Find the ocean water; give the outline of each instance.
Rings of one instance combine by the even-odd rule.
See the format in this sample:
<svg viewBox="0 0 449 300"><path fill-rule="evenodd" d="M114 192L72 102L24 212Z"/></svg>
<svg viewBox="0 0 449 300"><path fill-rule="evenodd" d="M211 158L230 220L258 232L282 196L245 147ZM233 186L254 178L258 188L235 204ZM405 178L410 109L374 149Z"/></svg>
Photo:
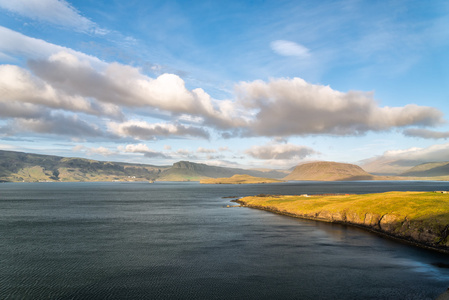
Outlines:
<svg viewBox="0 0 449 300"><path fill-rule="evenodd" d="M294 182L265 185L201 185L197 183L144 183L0 183L0 299L434 299L449 287L449 256L399 243L352 227L297 219L248 208L226 208L231 199L222 197L267 194L362 193L402 190L449 190L448 182Z"/></svg>

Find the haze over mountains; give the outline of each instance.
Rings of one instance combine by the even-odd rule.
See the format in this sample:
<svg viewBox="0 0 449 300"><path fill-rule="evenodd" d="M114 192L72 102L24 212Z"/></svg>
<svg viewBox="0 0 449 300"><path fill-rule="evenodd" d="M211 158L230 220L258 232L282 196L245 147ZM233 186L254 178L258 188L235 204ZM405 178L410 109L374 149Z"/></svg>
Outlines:
<svg viewBox="0 0 449 300"><path fill-rule="evenodd" d="M268 178L290 180L338 181L359 180L411 180L415 179L424 180L449 180L449 162L439 163L428 163L415 166L400 174L394 174L402 177L392 177L378 176L367 172L357 165L333 162L314 162L300 164L292 170L260 170L219 167L185 161L176 162L171 166L161 166L115 162L98 161L80 158L68 158L56 156L34 154L0 150L0 182L75 181L197 181L204 179L230 177L237 174Z"/></svg>

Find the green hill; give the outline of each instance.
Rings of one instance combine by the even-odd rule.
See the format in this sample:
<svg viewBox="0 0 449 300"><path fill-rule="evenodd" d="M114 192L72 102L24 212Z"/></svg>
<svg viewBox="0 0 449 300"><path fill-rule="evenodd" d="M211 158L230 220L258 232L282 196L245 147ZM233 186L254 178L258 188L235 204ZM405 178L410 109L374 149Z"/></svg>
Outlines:
<svg viewBox="0 0 449 300"><path fill-rule="evenodd" d="M284 178L284 180L296 180L300 181L304 180L315 181L335 181L368 180L373 180L377 178L373 175L368 173L358 166L351 164L332 162L328 162L323 161L319 162L315 162L298 165L289 175Z"/></svg>

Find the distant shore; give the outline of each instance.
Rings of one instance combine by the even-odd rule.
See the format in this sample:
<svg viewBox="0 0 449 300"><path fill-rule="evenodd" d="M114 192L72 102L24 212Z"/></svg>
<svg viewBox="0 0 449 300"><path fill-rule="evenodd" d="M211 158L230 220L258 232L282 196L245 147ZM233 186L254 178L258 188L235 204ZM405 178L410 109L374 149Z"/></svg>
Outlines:
<svg viewBox="0 0 449 300"><path fill-rule="evenodd" d="M252 197L245 197L235 201L246 207L258 209L297 218L348 225L363 229L380 235L416 246L449 254L449 193L445 192L389 192L376 194L356 195L308 195L292 196L260 195Z"/></svg>

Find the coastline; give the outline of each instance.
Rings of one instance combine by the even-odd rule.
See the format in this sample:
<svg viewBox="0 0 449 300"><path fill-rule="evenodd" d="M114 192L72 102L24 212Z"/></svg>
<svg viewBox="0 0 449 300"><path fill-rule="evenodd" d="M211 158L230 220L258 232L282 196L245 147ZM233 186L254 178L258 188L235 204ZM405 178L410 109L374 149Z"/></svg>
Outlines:
<svg viewBox="0 0 449 300"><path fill-rule="evenodd" d="M449 239L449 224L436 227L431 227L422 220L407 219L407 216L402 220L398 222L395 219L387 217L388 214L380 215L369 211L364 213L365 217L361 219L354 217L355 213L347 210L330 212L326 211L310 212L298 210L286 209L277 204L272 200L275 204L267 205L251 203L256 198L262 199L272 197L286 203L285 197L303 197L305 196L277 196L263 195L260 197L245 197L233 201L245 207L262 210L290 217L309 220L338 224L355 227L399 242L442 253L449 254L448 237ZM367 219L375 219L368 222Z"/></svg>

